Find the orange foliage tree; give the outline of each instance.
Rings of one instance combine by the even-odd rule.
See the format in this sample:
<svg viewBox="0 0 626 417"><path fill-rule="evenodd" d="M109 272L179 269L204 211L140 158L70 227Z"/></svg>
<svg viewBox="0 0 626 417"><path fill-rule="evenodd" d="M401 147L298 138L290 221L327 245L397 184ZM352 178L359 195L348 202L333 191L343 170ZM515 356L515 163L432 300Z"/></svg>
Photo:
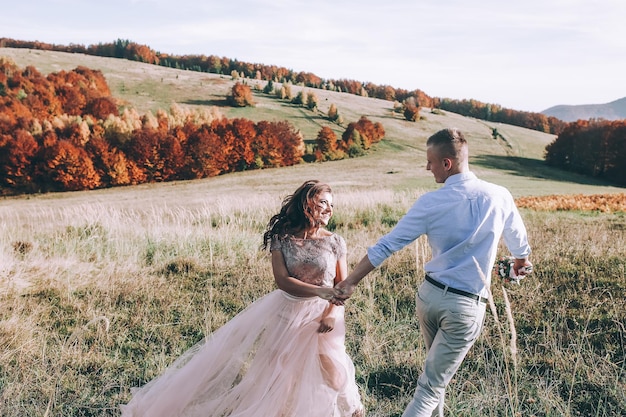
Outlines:
<svg viewBox="0 0 626 417"><path fill-rule="evenodd" d="M42 76L33 66L22 70L6 59L0 57L0 184L3 194L26 192L76 190L159 181L200 178L241 170L292 165L302 162L306 150L302 134L286 121L256 123L242 118L229 120L214 112L195 113L179 108L172 108L169 115L163 111L141 116L133 109L126 109L120 114L102 73L83 67ZM363 118L350 128L366 141L359 140L359 146L368 146L385 135L382 127ZM338 142L332 129L323 129L318 136L318 150L327 160L346 156L337 147ZM251 90L247 85L239 83L233 88L234 94L251 104ZM119 42L107 52L117 55L127 53L129 43ZM241 71L261 72L261 66L236 66ZM309 74L300 74L309 82L319 82ZM209 60L199 60L197 65L208 65ZM228 64L222 59L221 66Z"/></svg>
<svg viewBox="0 0 626 417"><path fill-rule="evenodd" d="M265 167L273 167L294 165L300 162L305 152L305 147L302 135L287 121L270 122L266 121L257 122L258 139L256 143L257 156L260 166Z"/></svg>
<svg viewBox="0 0 626 417"><path fill-rule="evenodd" d="M22 129L18 129L13 136L5 134L0 134L0 185L3 190L9 188L19 190L23 192L31 192L36 191L34 164L34 160L39 150L39 145L30 133Z"/></svg>
<svg viewBox="0 0 626 417"><path fill-rule="evenodd" d="M228 95L228 100L230 104L236 107L254 106L254 102L251 89L247 84L237 82L232 88L230 97Z"/></svg>
<svg viewBox="0 0 626 417"><path fill-rule="evenodd" d="M337 136L333 130L329 126L324 126L318 133L316 140L316 144L314 152L315 160L320 161L339 159L343 158L346 154L342 151L338 150L337 145Z"/></svg>
<svg viewBox="0 0 626 417"><path fill-rule="evenodd" d="M117 116L119 114L117 105L114 100L110 97L102 96L104 97L97 97L89 101L86 105L84 109L84 113L94 116L97 119L106 119L109 115L113 115Z"/></svg>
<svg viewBox="0 0 626 417"><path fill-rule="evenodd" d="M189 179L196 179L219 175L221 172L221 168L215 165L213 161L213 157L219 150L220 144L220 140L209 124L203 124L196 129L189 129L185 146L185 152L186 158L183 170L183 177Z"/></svg>
<svg viewBox="0 0 626 417"><path fill-rule="evenodd" d="M91 157L96 171L100 177L103 186L117 186L133 184L137 184L145 181L145 175L142 175L138 178L132 174L137 171L136 166L133 164L134 170L130 169L132 161L128 161L125 154L117 149L112 147L101 135L94 135L86 145L86 150Z"/></svg>
<svg viewBox="0 0 626 417"><path fill-rule="evenodd" d="M50 179L51 189L47 191L73 191L97 188L100 184L100 177L94 168L92 160L84 149L77 147L67 140L60 140L51 147L45 150L45 163L43 167L45 175Z"/></svg>
<svg viewBox="0 0 626 417"><path fill-rule="evenodd" d="M339 148L340 149L353 155L358 154L363 150L369 149L373 143L377 143L384 137L385 133L383 126L380 122L373 123L363 115L359 120L360 121L350 123L343 133Z"/></svg>

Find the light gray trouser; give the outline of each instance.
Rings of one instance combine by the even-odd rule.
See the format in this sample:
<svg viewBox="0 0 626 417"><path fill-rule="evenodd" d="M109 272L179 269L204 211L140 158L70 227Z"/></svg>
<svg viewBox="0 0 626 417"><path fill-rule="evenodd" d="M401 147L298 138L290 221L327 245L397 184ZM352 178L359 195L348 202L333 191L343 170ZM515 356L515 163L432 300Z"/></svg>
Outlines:
<svg viewBox="0 0 626 417"><path fill-rule="evenodd" d="M416 301L416 310L427 350L427 356L412 400L404 412L403 417L420 417L443 416L445 389L481 332L485 316L486 304L461 295L454 294L425 281L418 290Z"/></svg>

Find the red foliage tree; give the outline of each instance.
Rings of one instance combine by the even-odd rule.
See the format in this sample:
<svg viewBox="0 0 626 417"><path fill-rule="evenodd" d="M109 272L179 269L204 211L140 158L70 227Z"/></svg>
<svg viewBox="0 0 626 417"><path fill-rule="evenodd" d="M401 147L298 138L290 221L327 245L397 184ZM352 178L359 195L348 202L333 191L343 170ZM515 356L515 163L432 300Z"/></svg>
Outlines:
<svg viewBox="0 0 626 417"><path fill-rule="evenodd" d="M186 157L183 173L184 177L190 179L196 179L219 175L221 172L222 167L214 163L214 157L219 150L220 146L220 138L213 130L210 125L204 124L196 128L187 130L187 138L184 149Z"/></svg>
<svg viewBox="0 0 626 417"><path fill-rule="evenodd" d="M133 162L128 160L125 154L119 150L113 147L103 138L101 134L94 134L90 141L86 144L85 149L89 155L93 162L94 167L101 179L102 187L118 186L143 183L146 179L145 175Z"/></svg>
<svg viewBox="0 0 626 417"><path fill-rule="evenodd" d="M143 170L146 176L147 182L157 182L171 180L180 178L180 171L184 165L184 153L181 145L176 136L156 129L144 127L135 131L131 140L126 144L125 149L126 155L135 163L137 167Z"/></svg>
<svg viewBox="0 0 626 417"><path fill-rule="evenodd" d="M350 123L343 134L340 149L347 151L354 143L365 150L369 149L373 143L377 143L384 137L385 133L383 126L380 122L373 123L363 115L358 122ZM355 134L356 131L359 134Z"/></svg>
<svg viewBox="0 0 626 417"><path fill-rule="evenodd" d="M264 167L290 166L300 163L305 152L305 145L301 134L287 121L270 122L262 121L257 123L258 138L256 147L259 160Z"/></svg>
<svg viewBox="0 0 626 417"><path fill-rule="evenodd" d="M256 157L254 149L254 145L257 136L257 132L255 123L247 119L241 118L232 120L232 128L236 141L233 148L233 168L238 171L247 169L253 166Z"/></svg>
<svg viewBox="0 0 626 417"><path fill-rule="evenodd" d="M110 115L118 116L119 114L118 108L113 98L109 97L97 97L88 102L85 107L84 112L85 114L89 114L100 120L104 120Z"/></svg>
<svg viewBox="0 0 626 417"><path fill-rule="evenodd" d="M4 134L0 134L0 182L5 194L13 193L8 191L10 189L21 192L31 192L35 190L35 183L34 178L35 172L33 164L35 157L39 150L39 145L30 133L22 129L18 129L13 136Z"/></svg>
<svg viewBox="0 0 626 417"><path fill-rule="evenodd" d="M43 169L52 183L55 190L64 191L72 191L90 189L96 188L100 186L100 177L96 171L90 158L85 150L77 147L67 140L60 140L50 148L45 150L45 161Z"/></svg>
<svg viewBox="0 0 626 417"><path fill-rule="evenodd" d="M162 181L168 181L182 179L182 171L185 161L185 154L182 146L177 136L169 132L167 135L163 137L158 151L162 162L162 166L161 177Z"/></svg>
<svg viewBox="0 0 626 417"><path fill-rule="evenodd" d="M81 76L80 81L80 85L87 97L88 101L97 97L107 97L111 96L111 92L102 71L91 69L83 66L79 66L71 72Z"/></svg>

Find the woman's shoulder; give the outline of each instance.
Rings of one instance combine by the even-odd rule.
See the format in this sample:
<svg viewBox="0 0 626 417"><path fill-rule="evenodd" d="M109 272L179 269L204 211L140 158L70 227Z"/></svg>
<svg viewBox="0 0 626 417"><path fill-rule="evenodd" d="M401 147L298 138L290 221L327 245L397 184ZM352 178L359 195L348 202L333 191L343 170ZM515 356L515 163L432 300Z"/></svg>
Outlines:
<svg viewBox="0 0 626 417"><path fill-rule="evenodd" d="M329 232L329 237L335 240L340 241L345 241L343 237L344 236L342 236L338 234L333 232Z"/></svg>
<svg viewBox="0 0 626 417"><path fill-rule="evenodd" d="M332 245L335 249L335 251L341 255L345 253L347 250L347 245L345 240L341 235L334 233L329 234L329 239L331 239Z"/></svg>
<svg viewBox="0 0 626 417"><path fill-rule="evenodd" d="M290 235L286 234L276 234L271 237L270 249L271 251L276 250L280 250L285 243L290 237Z"/></svg>
<svg viewBox="0 0 626 417"><path fill-rule="evenodd" d="M330 231L326 229L320 229L320 238L330 239L335 240L343 240L342 236L334 232Z"/></svg>

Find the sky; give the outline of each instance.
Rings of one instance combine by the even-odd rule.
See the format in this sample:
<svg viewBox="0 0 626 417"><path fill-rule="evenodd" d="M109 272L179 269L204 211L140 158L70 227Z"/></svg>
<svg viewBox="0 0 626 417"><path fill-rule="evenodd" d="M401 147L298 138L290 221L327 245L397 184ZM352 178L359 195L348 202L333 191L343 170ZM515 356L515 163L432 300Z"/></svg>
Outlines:
<svg viewBox="0 0 626 417"><path fill-rule="evenodd" d="M159 52L177 55L212 55L313 73L325 79L348 79L412 90L418 89L433 97L476 100L520 111L540 112L555 105L604 104L626 96L626 1L622 0L345 0L107 0L22 0L3 6L0 15L0 37L65 45L73 44L90 45L124 39L146 45Z"/></svg>

